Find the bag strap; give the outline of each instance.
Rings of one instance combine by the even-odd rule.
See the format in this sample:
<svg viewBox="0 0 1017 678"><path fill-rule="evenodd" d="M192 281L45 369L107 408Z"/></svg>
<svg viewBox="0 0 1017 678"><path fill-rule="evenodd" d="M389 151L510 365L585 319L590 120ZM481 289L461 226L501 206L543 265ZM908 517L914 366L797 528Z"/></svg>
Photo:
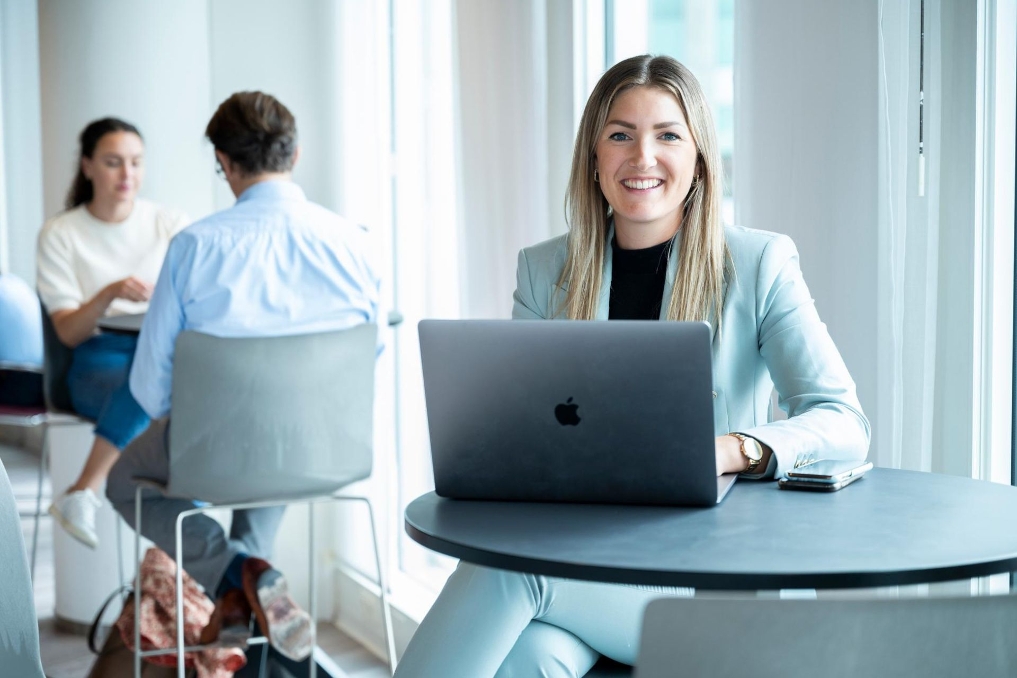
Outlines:
<svg viewBox="0 0 1017 678"><path fill-rule="evenodd" d="M132 586L126 585L122 585L112 592L104 601L90 626L87 639L88 648L94 655L100 655L101 651L97 646L97 636L101 621L110 603L118 596L125 593L130 594L124 597L125 602L133 592Z"/></svg>

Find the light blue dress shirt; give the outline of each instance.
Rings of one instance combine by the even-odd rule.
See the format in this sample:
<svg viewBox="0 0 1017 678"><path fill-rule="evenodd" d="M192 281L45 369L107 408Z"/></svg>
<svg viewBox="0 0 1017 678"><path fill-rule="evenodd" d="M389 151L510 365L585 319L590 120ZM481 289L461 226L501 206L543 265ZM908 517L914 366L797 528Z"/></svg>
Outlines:
<svg viewBox="0 0 1017 678"><path fill-rule="evenodd" d="M171 240L141 331L130 378L131 391L143 409L154 419L170 413L172 372L175 341L181 331L191 330L222 337L279 336L341 330L363 323L377 323L380 316L380 282L370 251L366 230L307 200L301 188L289 181L265 181L252 186L242 193L233 207L207 217L186 228Z"/></svg>

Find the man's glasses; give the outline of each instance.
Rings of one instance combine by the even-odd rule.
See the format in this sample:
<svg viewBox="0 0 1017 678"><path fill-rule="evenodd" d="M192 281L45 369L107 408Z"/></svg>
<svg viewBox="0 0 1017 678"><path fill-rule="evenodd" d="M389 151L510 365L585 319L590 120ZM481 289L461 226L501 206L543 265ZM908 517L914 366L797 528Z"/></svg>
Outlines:
<svg viewBox="0 0 1017 678"><path fill-rule="evenodd" d="M225 181L226 175L221 163L217 160L215 164L215 171L218 176Z"/></svg>

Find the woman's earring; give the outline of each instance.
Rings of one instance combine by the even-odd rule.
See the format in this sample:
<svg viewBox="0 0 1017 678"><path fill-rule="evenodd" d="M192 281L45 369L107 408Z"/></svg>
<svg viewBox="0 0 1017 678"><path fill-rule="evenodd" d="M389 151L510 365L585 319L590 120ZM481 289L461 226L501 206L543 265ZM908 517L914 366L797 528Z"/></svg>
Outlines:
<svg viewBox="0 0 1017 678"><path fill-rule="evenodd" d="M593 175L593 181L599 183L599 173L597 169L595 169Z"/></svg>

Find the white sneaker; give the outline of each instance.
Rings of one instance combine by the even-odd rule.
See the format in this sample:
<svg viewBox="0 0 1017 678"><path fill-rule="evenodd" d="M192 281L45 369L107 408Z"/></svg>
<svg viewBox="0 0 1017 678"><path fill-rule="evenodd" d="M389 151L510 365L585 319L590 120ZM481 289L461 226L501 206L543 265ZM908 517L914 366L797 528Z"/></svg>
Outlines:
<svg viewBox="0 0 1017 678"><path fill-rule="evenodd" d="M66 492L55 500L48 511L70 535L85 545L93 549L97 547L98 541L96 530L96 511L101 505L101 501L90 488L80 491Z"/></svg>

